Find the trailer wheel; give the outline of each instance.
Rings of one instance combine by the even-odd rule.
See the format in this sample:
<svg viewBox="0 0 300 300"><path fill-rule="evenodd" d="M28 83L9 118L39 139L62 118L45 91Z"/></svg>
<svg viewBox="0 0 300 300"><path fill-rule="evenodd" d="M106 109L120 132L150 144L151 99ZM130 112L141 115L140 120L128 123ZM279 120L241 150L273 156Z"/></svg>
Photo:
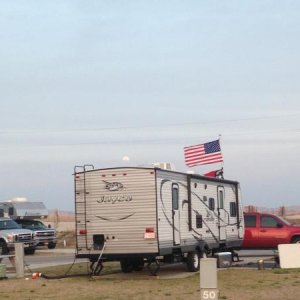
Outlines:
<svg viewBox="0 0 300 300"><path fill-rule="evenodd" d="M187 258L186 262L188 271L193 272L197 272L199 270L200 264L200 256L198 251L192 251L194 252L189 252Z"/></svg>
<svg viewBox="0 0 300 300"><path fill-rule="evenodd" d="M131 260L128 259L124 259L120 261L121 269L123 273L129 273L133 271L134 266Z"/></svg>
<svg viewBox="0 0 300 300"><path fill-rule="evenodd" d="M133 270L136 271L142 271L144 266L144 261L141 257L141 259L137 259L133 261L132 262L133 266Z"/></svg>

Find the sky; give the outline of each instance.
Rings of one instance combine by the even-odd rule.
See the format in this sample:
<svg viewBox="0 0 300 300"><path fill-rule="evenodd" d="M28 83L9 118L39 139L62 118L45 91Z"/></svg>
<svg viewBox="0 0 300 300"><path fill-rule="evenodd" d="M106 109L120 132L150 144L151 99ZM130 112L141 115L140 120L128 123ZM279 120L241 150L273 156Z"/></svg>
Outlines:
<svg viewBox="0 0 300 300"><path fill-rule="evenodd" d="M25 197L31 201L43 201L48 209L74 210L74 167L92 163L96 168L146 165L155 162L172 162L177 171L185 172L189 170L184 161L183 147L213 141L219 137L225 163L193 167L193 171L201 174L224 167L224 178L240 181L244 205L271 207L300 205L298 190L299 181L300 149L300 1L258 0L248 1L230 0L226 1L202 0L177 1L153 0L110 1L106 0L20 0L10 1L0 0L0 91L1 107L0 130L0 202L17 197ZM123 160L126 155L130 160Z"/></svg>

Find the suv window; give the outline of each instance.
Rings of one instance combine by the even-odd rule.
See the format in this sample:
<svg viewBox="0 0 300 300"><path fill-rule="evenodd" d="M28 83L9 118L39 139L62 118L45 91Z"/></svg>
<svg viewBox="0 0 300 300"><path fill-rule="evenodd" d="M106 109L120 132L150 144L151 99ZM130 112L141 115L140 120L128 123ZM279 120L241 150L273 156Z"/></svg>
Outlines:
<svg viewBox="0 0 300 300"><path fill-rule="evenodd" d="M245 223L245 227L256 227L256 216L254 215L245 215L244 218Z"/></svg>
<svg viewBox="0 0 300 300"><path fill-rule="evenodd" d="M237 211L236 202L230 202L230 216L232 217L236 217L237 215Z"/></svg>
<svg viewBox="0 0 300 300"><path fill-rule="evenodd" d="M278 222L274 217L270 216L261 216L261 227L277 228L281 223Z"/></svg>

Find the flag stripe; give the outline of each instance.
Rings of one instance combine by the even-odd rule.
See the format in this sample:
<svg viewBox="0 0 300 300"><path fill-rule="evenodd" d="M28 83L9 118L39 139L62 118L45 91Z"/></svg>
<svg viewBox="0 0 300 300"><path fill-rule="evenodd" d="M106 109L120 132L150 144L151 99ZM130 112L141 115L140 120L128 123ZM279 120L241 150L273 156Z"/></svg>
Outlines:
<svg viewBox="0 0 300 300"><path fill-rule="evenodd" d="M218 156L214 157L210 157L202 159L203 158L198 158L186 160L187 165L189 163L198 163L205 164L205 163L223 160L222 156Z"/></svg>

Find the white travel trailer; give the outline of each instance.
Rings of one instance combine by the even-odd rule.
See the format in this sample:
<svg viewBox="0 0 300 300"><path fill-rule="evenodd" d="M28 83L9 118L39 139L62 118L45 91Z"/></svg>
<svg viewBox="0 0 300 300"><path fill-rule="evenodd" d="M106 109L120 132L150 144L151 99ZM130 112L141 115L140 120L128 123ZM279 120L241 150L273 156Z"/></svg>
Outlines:
<svg viewBox="0 0 300 300"><path fill-rule="evenodd" d="M48 211L43 202L31 202L26 200L26 198L17 198L4 202L0 202L0 217L9 217L13 219L29 219L44 218L48 216Z"/></svg>
<svg viewBox="0 0 300 300"><path fill-rule="evenodd" d="M222 251L232 251L240 248L243 239L244 229L244 224L239 183L235 181L206 177L194 174L188 174L152 167L127 167L100 169L95 169L91 166L75 167L74 177L75 185L76 243L78 258L89 258L93 264L98 262L93 271L101 272L103 261L120 261L122 272L130 272L134 270L141 270L146 262L152 274L158 272L160 261L167 262L182 261L186 262L189 271L197 271L199 267L199 258L206 254Z"/></svg>

